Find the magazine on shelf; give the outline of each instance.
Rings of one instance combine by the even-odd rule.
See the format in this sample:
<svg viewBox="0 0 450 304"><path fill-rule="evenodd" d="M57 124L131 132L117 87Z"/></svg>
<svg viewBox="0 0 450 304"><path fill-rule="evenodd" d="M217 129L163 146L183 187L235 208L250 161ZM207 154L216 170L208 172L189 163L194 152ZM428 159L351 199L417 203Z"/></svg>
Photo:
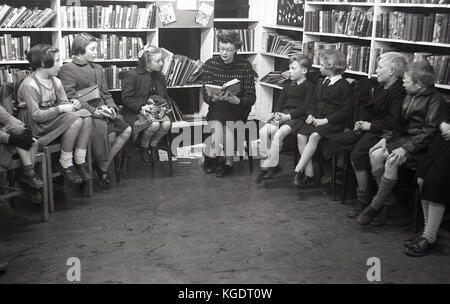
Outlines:
<svg viewBox="0 0 450 304"><path fill-rule="evenodd" d="M158 6L158 10L160 19L163 26L173 23L177 21L174 9L172 3L168 3Z"/></svg>

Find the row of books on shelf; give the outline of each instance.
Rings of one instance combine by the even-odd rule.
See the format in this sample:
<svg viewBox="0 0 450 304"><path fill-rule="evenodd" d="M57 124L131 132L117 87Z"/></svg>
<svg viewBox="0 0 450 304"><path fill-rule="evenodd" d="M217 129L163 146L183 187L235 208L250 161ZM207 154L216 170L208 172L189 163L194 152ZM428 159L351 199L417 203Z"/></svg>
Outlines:
<svg viewBox="0 0 450 304"><path fill-rule="evenodd" d="M247 52L251 52L255 50L254 46L255 36L255 30L253 29L234 29L239 35L240 39L242 42L242 46L240 50L240 51ZM219 34L224 30L222 29L214 29L214 44L213 48L214 52L219 52L219 47L218 34Z"/></svg>
<svg viewBox="0 0 450 304"><path fill-rule="evenodd" d="M165 76L167 86L182 86L193 83L197 80L201 73L201 70L203 66L203 62L199 60L195 60L191 59L184 55L174 54L166 49L162 48L163 53L164 63L161 73Z"/></svg>
<svg viewBox="0 0 450 304"><path fill-rule="evenodd" d="M355 2L366 3L373 3L376 1L372 0L313 0L316 2L321 2L332 3L336 2L337 3L351 3Z"/></svg>
<svg viewBox="0 0 450 304"><path fill-rule="evenodd" d="M326 49L336 49L341 51L346 56L347 68L348 70L361 72L365 73L369 73L370 53L370 47L366 46L357 45L353 43L345 42L333 43L319 42L309 42L304 45L305 54L308 54L312 57L314 65L319 65L319 54L321 50Z"/></svg>
<svg viewBox="0 0 450 304"><path fill-rule="evenodd" d="M0 60L4 61L21 60L26 60L25 53L30 49L31 45L31 36L16 37L12 37L11 34L5 34L0 37Z"/></svg>
<svg viewBox="0 0 450 304"><path fill-rule="evenodd" d="M101 34L99 39L98 44L97 50L98 54L97 58L105 60L118 59L136 59L139 51L144 47L144 43L142 38L138 37L118 36L115 34ZM75 35L65 35L63 37L65 46L64 59L68 59L72 57L72 46Z"/></svg>
<svg viewBox="0 0 450 304"><path fill-rule="evenodd" d="M121 83L121 81L119 75L120 73L134 69L134 67L118 67L115 65L111 65L107 67L104 68L105 76L107 84L109 90L118 90L122 88Z"/></svg>
<svg viewBox="0 0 450 304"><path fill-rule="evenodd" d="M262 43L262 49L264 52L277 54L284 55L291 55L302 51L302 41L292 39L291 37L285 35L281 35L277 33L267 32L263 32Z"/></svg>
<svg viewBox="0 0 450 304"><path fill-rule="evenodd" d="M120 5L110 5L106 7L97 5L98 6L61 6L61 21L63 28L91 28L114 29L146 29L155 27L156 13L156 5L151 5L142 8L135 5L124 6Z"/></svg>
<svg viewBox="0 0 450 304"><path fill-rule="evenodd" d="M368 16L372 13L354 7L351 11L333 10L311 11L306 13L305 31L327 33L342 34L354 36L370 37L372 32L372 19Z"/></svg>
<svg viewBox="0 0 450 304"><path fill-rule="evenodd" d="M0 86L6 85L6 84L15 82L17 78L18 79L22 79L24 78L20 75L27 74L31 74L31 70L18 69L16 68L6 67L2 66L4 67L0 67Z"/></svg>
<svg viewBox="0 0 450 304"><path fill-rule="evenodd" d="M435 83L440 84L446 85L450 85L450 55L440 55L434 54L427 52L416 52L414 53L400 52L405 56L409 62L418 61L422 61L427 60L433 66L435 73ZM374 50L374 55L373 60L377 60L381 54L386 52L393 51L390 49L378 48Z"/></svg>
<svg viewBox="0 0 450 304"><path fill-rule="evenodd" d="M0 6L0 28L41 28L46 26L56 15L55 11L50 8L41 9L37 8L29 8L22 6L18 8L4 4Z"/></svg>
<svg viewBox="0 0 450 304"><path fill-rule="evenodd" d="M439 43L450 43L450 14L443 14L439 13L433 14L427 14L409 13L398 11L382 13L378 16L376 32L378 37L384 38L399 39L414 41L423 41Z"/></svg>
<svg viewBox="0 0 450 304"><path fill-rule="evenodd" d="M384 3L402 3L419 4L449 4L450 2L450 0L385 0L381 2Z"/></svg>

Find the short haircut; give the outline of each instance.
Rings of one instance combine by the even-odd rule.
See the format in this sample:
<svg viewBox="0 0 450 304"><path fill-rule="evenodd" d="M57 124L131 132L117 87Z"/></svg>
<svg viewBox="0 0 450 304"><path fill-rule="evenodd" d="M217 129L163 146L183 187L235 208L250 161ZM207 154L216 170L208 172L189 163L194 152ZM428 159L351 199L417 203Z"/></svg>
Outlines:
<svg viewBox="0 0 450 304"><path fill-rule="evenodd" d="M398 77L403 77L408 63L404 55L398 52L386 52L388 53L384 53L379 57L379 61L383 60L384 61L385 61L388 67L393 70L395 75Z"/></svg>
<svg viewBox="0 0 450 304"><path fill-rule="evenodd" d="M307 69L308 71L311 70L312 66L312 62L311 58L307 55L301 53L298 53L291 55L290 58L289 57L291 63L296 61L297 63L298 61L299 65Z"/></svg>
<svg viewBox="0 0 450 304"><path fill-rule="evenodd" d="M56 48L51 45L45 44L37 44L28 51L26 55L27 59L30 63L32 70L36 70L39 68L52 68L55 63L55 53L59 53L59 49Z"/></svg>
<svg viewBox="0 0 450 304"><path fill-rule="evenodd" d="M328 49L320 51L319 56L321 65L327 69L332 71L336 75L345 73L346 67L346 57L341 51L333 49Z"/></svg>
<svg viewBox="0 0 450 304"><path fill-rule="evenodd" d="M234 45L237 50L241 48L242 44L242 42L240 39L240 37L237 31L233 30L223 30L218 33L218 39L219 43L230 43Z"/></svg>
<svg viewBox="0 0 450 304"><path fill-rule="evenodd" d="M87 33L80 33L74 37L72 44L72 55L76 56L85 54L86 50L86 47L92 42L98 42L97 38Z"/></svg>
<svg viewBox="0 0 450 304"><path fill-rule="evenodd" d="M141 51L139 55L138 65L144 68L145 68L148 63L154 55L158 54L162 54L162 50L159 48L155 46L151 45L147 45Z"/></svg>
<svg viewBox="0 0 450 304"><path fill-rule="evenodd" d="M423 61L419 62L413 62L408 65L406 72L413 82L416 83L420 82L421 83L427 88L433 87L434 83L435 83L434 78L434 70L430 63L427 61Z"/></svg>

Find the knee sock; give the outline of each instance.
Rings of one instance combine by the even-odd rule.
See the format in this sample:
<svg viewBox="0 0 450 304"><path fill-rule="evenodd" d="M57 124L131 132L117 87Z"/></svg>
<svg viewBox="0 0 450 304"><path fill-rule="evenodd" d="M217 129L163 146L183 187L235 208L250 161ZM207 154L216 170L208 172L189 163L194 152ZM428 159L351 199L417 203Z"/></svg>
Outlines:
<svg viewBox="0 0 450 304"><path fill-rule="evenodd" d="M75 164L80 165L86 162L86 156L87 150L85 149L76 148L74 152L74 158Z"/></svg>
<svg viewBox="0 0 450 304"><path fill-rule="evenodd" d="M394 187L396 185L397 181L398 180L394 180L388 179L383 176L380 181L379 188L377 193L373 199L371 205L371 207L377 210L380 210L385 205L392 205L394 201L391 200L393 186Z"/></svg>
<svg viewBox="0 0 450 304"><path fill-rule="evenodd" d="M421 203L423 211L424 219L424 227L426 227L428 222L428 215L430 204L430 202L425 200L422 200Z"/></svg>
<svg viewBox="0 0 450 304"><path fill-rule="evenodd" d="M62 167L65 169L70 168L68 167L73 166L73 152L67 152L61 151L61 153L59 161Z"/></svg>
<svg viewBox="0 0 450 304"><path fill-rule="evenodd" d="M27 176L30 176L34 174L34 169L33 165L26 165L28 166L23 166L23 174Z"/></svg>
<svg viewBox="0 0 450 304"><path fill-rule="evenodd" d="M359 188L357 190L357 199L360 205L363 206L368 206L370 204L368 192L366 190Z"/></svg>
<svg viewBox="0 0 450 304"><path fill-rule="evenodd" d="M445 212L445 205L431 202L429 203L428 216L427 224L425 227L423 235L424 238L431 243L434 243L436 240L437 234Z"/></svg>

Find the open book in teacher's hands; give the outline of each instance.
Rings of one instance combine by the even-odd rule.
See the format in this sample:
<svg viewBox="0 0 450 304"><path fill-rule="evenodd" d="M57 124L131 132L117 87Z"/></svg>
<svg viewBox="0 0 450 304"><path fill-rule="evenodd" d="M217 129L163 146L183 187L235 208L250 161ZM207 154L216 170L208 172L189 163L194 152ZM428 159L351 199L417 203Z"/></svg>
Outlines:
<svg viewBox="0 0 450 304"><path fill-rule="evenodd" d="M222 86L215 85L209 84L204 84L204 86L209 96L213 96L218 95L229 92L233 95L238 95L241 89L241 84L240 80L236 79L234 79L226 83Z"/></svg>

